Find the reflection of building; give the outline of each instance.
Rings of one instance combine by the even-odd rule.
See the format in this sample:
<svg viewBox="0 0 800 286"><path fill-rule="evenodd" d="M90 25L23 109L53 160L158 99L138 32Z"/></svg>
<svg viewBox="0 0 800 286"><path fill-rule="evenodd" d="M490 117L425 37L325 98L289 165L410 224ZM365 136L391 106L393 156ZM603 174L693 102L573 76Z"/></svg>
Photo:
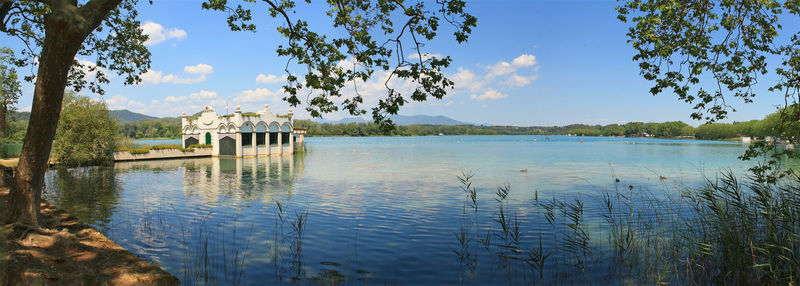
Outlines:
<svg viewBox="0 0 800 286"><path fill-rule="evenodd" d="M278 115L270 112L267 104L264 109L255 113L242 113L238 106L235 113L227 115L219 116L209 105L202 111L199 117L189 117L184 113L182 117L183 143L184 149L194 144L212 144L212 156L228 156L237 157L291 154L294 152L294 136L291 136L293 128L291 108L287 115Z"/></svg>
<svg viewBox="0 0 800 286"><path fill-rule="evenodd" d="M303 169L302 157L294 156L283 156L279 157L238 159L234 158L212 158L210 162L194 165L194 168L183 168L184 193L188 196L197 196L208 202L218 201L223 197L232 198L237 201L261 201L265 203L271 203L276 195L290 194L294 184L295 178Z"/></svg>
<svg viewBox="0 0 800 286"><path fill-rule="evenodd" d="M234 201L261 201L268 204L283 196L291 194L296 178L301 175L304 168L304 155L294 156L260 157L254 158L202 158L175 160L159 160L120 162L114 165L115 172L119 174L135 170L147 170L163 172L169 172L171 177L181 181L182 189L187 198L196 197L207 203L230 199ZM171 182L164 186L174 186Z"/></svg>

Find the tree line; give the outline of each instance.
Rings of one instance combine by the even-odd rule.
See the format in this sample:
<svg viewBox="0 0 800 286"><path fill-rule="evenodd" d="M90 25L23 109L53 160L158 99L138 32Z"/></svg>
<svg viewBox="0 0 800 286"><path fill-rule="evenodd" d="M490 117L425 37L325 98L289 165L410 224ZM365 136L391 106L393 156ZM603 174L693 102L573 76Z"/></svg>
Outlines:
<svg viewBox="0 0 800 286"><path fill-rule="evenodd" d="M598 136L624 136L633 137L650 136L663 138L692 137L699 139L714 140L737 138L743 136L762 138L768 136L774 136L781 121L779 113L773 113L761 120L753 120L744 122L724 123L709 123L693 127L681 121L672 121L660 123L654 123L632 122L624 124L593 125L581 124L575 124L563 126L534 126L530 127L508 126L452 125L418 125L400 126L388 132L384 132L380 127L373 123L319 123L308 120L294 120L295 127L308 129L307 136L425 136L442 134L447 135L563 135Z"/></svg>

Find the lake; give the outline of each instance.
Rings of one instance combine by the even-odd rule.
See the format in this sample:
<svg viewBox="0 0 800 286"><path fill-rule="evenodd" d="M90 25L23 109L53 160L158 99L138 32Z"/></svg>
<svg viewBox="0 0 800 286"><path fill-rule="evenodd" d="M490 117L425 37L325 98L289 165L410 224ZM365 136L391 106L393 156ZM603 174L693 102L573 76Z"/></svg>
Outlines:
<svg viewBox="0 0 800 286"><path fill-rule="evenodd" d="M637 278L604 262L607 257L602 241L606 239L598 202L604 191L621 189L651 194L653 198L670 198L685 189L702 185L704 176L714 177L722 169L741 174L749 165L737 159L748 145L716 141L550 136L433 136L425 137L306 138L308 152L284 157L231 159L211 158L116 163L113 168L85 168L48 171L45 198L74 214L138 256L155 262L187 284L269 284L294 281L304 284L524 284L533 282L602 283L617 284ZM555 246L548 270L538 274L530 263L509 257L521 257L553 232L542 217L541 200L554 198L564 202L561 208L580 207L587 237L588 259L584 260L573 253ZM475 174L471 181L477 192L478 209L473 212L458 177L463 173ZM508 231L504 234L497 218L501 207L517 232L508 248ZM464 228L475 231L465 243L457 238ZM508 195L498 201L497 187L508 186ZM553 235L554 246L561 240Z"/></svg>

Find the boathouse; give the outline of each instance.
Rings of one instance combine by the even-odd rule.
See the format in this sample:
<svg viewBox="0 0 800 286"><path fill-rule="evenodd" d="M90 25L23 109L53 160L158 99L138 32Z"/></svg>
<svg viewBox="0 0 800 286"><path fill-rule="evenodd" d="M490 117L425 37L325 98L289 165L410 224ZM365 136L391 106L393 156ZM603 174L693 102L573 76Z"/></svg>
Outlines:
<svg viewBox="0 0 800 286"><path fill-rule="evenodd" d="M265 105L264 109L254 113L248 112L243 113L238 105L234 114L222 115L217 114L209 105L197 117L187 116L185 111L182 116L182 143L184 148L197 144L203 144L212 145L212 156L245 157L291 154L294 152L294 142L292 119L292 109L286 115L274 114L269 110L269 105Z"/></svg>

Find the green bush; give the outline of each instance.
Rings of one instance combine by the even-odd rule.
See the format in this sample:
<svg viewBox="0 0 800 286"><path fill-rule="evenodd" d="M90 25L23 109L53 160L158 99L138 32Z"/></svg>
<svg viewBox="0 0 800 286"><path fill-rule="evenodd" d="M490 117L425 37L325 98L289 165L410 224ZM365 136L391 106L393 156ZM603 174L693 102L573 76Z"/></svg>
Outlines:
<svg viewBox="0 0 800 286"><path fill-rule="evenodd" d="M148 154L150 151L150 149L146 147L145 148L133 149L129 150L130 154Z"/></svg>
<svg viewBox="0 0 800 286"><path fill-rule="evenodd" d="M116 120L110 113L105 102L86 96L82 96L69 91L65 96L54 142L53 155L59 165L70 167L75 166L108 165L113 164L113 154L116 144L117 124Z"/></svg>
<svg viewBox="0 0 800 286"><path fill-rule="evenodd" d="M158 145L150 146L149 149L154 150L164 150L177 149L181 148L181 146L176 144L161 144L163 145Z"/></svg>
<svg viewBox="0 0 800 286"><path fill-rule="evenodd" d="M115 150L115 152L123 152L128 151L131 149L127 147L116 147Z"/></svg>
<svg viewBox="0 0 800 286"><path fill-rule="evenodd" d="M194 152L195 150L196 149L189 147L191 148L180 148L178 149L182 152Z"/></svg>
<svg viewBox="0 0 800 286"><path fill-rule="evenodd" d="M189 148L212 148L212 144L193 144L189 146L187 147Z"/></svg>

